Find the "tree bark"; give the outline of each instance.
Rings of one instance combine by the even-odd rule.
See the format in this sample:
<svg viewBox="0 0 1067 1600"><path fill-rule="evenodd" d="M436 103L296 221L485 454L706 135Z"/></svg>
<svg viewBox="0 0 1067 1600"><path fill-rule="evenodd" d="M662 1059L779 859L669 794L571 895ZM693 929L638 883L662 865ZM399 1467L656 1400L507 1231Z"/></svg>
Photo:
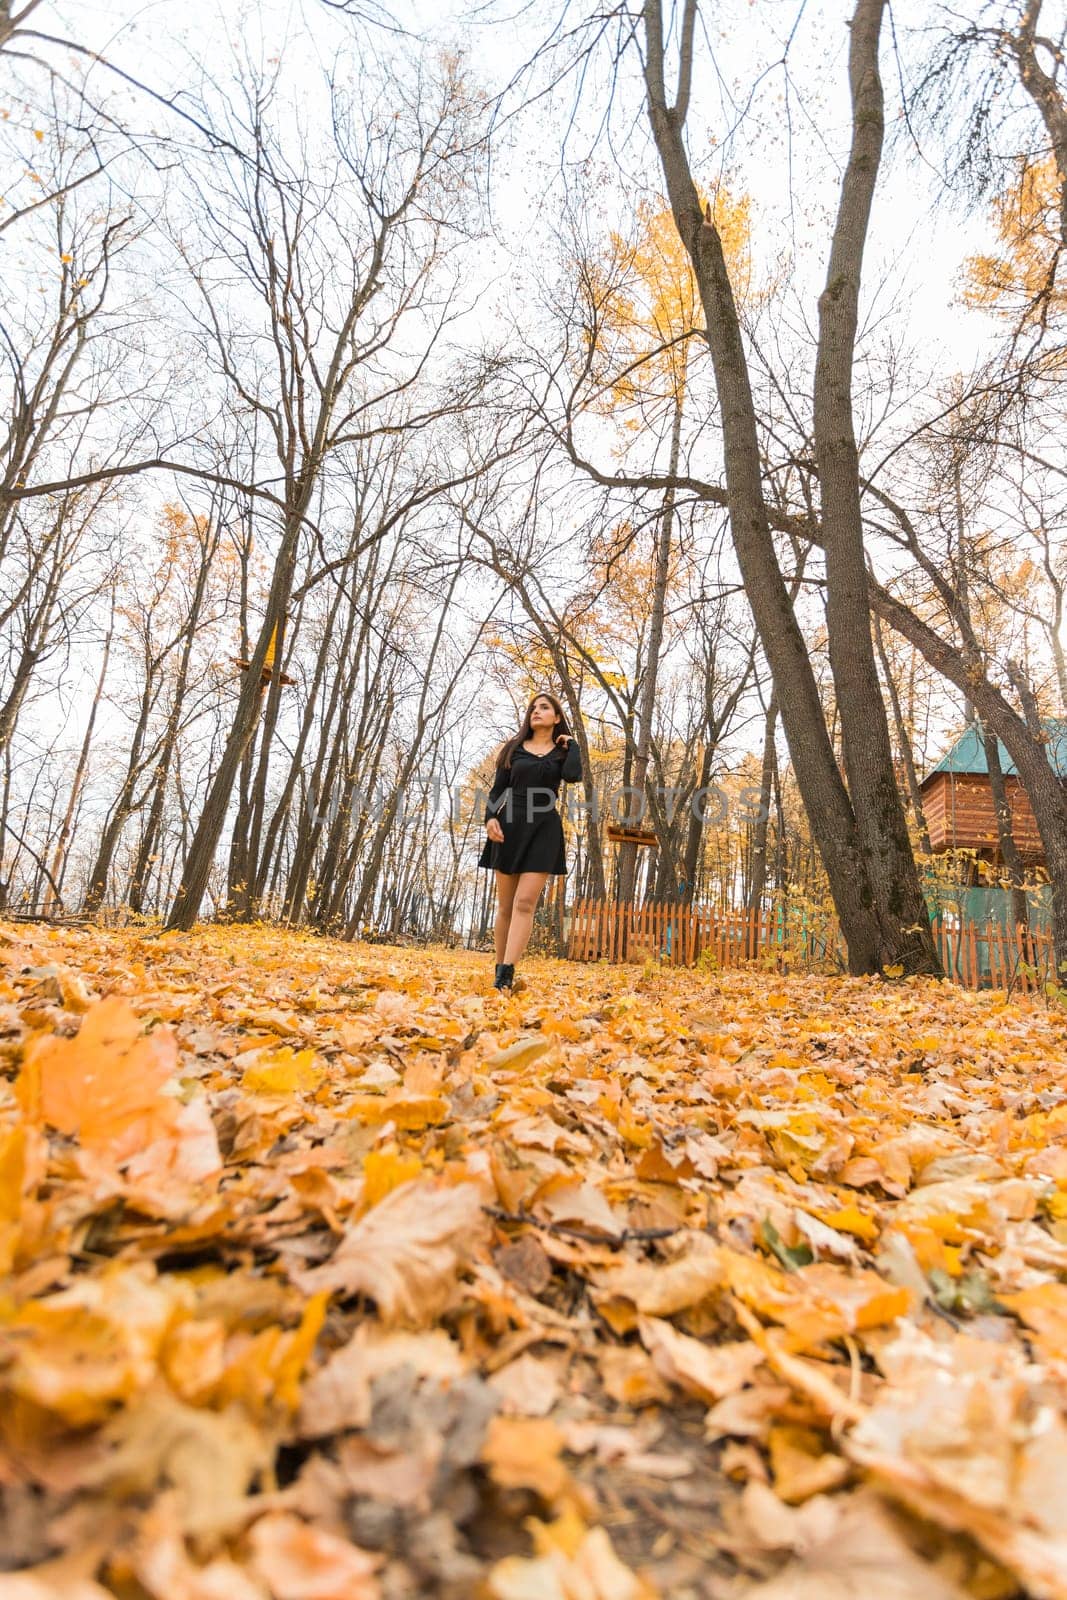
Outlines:
<svg viewBox="0 0 1067 1600"><path fill-rule="evenodd" d="M772 693L765 716L764 744L761 765L760 803L752 840L750 878L745 909L754 912L760 910L766 883L767 865L767 844L773 782L776 764L775 732L778 714L777 701Z"/></svg>
<svg viewBox="0 0 1067 1600"><path fill-rule="evenodd" d="M697 0L686 0L683 18L678 92L673 106L666 102L662 0L644 0L646 103L675 222L690 257L702 303L720 405L729 519L742 580L778 696L784 729L801 793L820 850L847 949L850 972L860 974L880 971L884 944L852 808L830 744L811 661L784 583L764 503L759 435L743 339L720 236L711 219L703 216L683 140L691 78Z"/></svg>
<svg viewBox="0 0 1067 1600"><path fill-rule="evenodd" d="M66 865L67 851L78 801L86 773L94 728L103 692L109 662L114 622L114 590L112 590L110 618L104 644L101 666L66 810L53 857L51 869L52 879L44 901L44 913L49 915L56 900L61 899L62 885Z"/></svg>
<svg viewBox="0 0 1067 1600"><path fill-rule="evenodd" d="M663 633L674 516L675 490L671 487L665 491L662 511L659 521L647 650L638 708L633 770L631 782L638 795L644 797L650 750ZM624 905L633 904L638 846L634 841L621 841L618 854L619 882L618 899ZM678 470L684 402L684 387L676 395L672 423L668 473L674 479ZM684 345L680 384L685 385ZM653 808L654 821L658 808Z"/></svg>
<svg viewBox="0 0 1067 1600"><path fill-rule="evenodd" d="M263 690L262 671L273 631L278 628L277 650L280 654L283 641L284 612L291 588L298 539L306 504L305 500L287 521L275 566L267 606L257 643L244 679L234 718L219 765L213 775L166 924L167 929L189 930L195 925L225 823L236 775L259 718Z"/></svg>
<svg viewBox="0 0 1067 1600"><path fill-rule="evenodd" d="M890 703L901 761L904 768L907 790L919 835L921 850L928 855L932 849L924 812L912 741L904 715L899 693L884 646L879 617L873 616L874 637Z"/></svg>
<svg viewBox="0 0 1067 1600"><path fill-rule="evenodd" d="M862 265L884 134L883 94L878 61L884 0L858 0L852 19L849 70L852 111L852 145L842 183L825 287L819 301L819 335L814 387L814 428L825 557L827 634L848 787L880 926L882 963L899 963L907 973L942 973L917 872L893 763L892 748L872 638L863 532L858 450L853 421L852 386Z"/></svg>

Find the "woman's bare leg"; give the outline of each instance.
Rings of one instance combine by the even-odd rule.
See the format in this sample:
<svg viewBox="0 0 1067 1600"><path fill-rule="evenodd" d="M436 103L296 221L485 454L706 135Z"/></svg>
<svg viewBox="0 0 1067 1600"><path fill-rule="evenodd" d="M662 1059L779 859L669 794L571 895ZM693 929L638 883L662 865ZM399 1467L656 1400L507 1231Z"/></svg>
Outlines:
<svg viewBox="0 0 1067 1600"><path fill-rule="evenodd" d="M511 920L514 900L520 876L497 871L495 875L496 879L497 897L495 924L495 948L497 965L502 964L506 959L505 952Z"/></svg>
<svg viewBox="0 0 1067 1600"><path fill-rule="evenodd" d="M533 920L542 888L550 874L546 873L525 872L518 875L510 915L510 925L506 940L505 953L501 960L513 965L521 956L525 950L531 934Z"/></svg>

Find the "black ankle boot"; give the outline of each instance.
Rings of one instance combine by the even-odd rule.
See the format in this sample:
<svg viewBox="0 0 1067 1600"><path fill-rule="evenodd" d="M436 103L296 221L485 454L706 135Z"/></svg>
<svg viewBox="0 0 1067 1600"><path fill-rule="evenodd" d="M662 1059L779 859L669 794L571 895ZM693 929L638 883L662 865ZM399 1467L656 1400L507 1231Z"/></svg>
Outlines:
<svg viewBox="0 0 1067 1600"><path fill-rule="evenodd" d="M513 985L514 964L503 963L498 965L494 983L494 987L502 991L506 989L510 991Z"/></svg>
<svg viewBox="0 0 1067 1600"><path fill-rule="evenodd" d="M493 983L493 987L499 987L500 979L504 964L498 962L495 966L495 971Z"/></svg>

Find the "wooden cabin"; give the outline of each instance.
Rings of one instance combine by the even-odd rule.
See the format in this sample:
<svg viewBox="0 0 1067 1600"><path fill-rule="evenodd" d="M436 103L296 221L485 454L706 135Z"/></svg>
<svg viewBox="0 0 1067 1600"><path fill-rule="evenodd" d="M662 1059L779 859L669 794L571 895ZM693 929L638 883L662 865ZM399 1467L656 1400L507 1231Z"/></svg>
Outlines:
<svg viewBox="0 0 1067 1600"><path fill-rule="evenodd" d="M974 850L983 861L999 863L998 831L984 745L978 724L972 724L921 782L920 791L932 848L936 853L953 849ZM1043 852L1034 814L1004 744L998 741L1000 759L1012 818L1012 833L1027 867L1044 866ZM1049 758L1060 778L1067 781L1067 720L1045 719Z"/></svg>

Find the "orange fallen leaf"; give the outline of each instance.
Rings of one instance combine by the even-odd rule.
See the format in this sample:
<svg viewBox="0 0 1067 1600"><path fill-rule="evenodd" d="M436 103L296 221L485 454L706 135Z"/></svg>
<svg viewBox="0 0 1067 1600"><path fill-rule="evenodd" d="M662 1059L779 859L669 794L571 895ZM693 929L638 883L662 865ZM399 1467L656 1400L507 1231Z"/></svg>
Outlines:
<svg viewBox="0 0 1067 1600"><path fill-rule="evenodd" d="M26 1114L78 1139L85 1149L121 1162L174 1128L179 1103L159 1092L177 1066L177 1044L173 1033L163 1026L144 1036L142 1022L125 998L114 996L99 1001L85 1013L79 1032L74 1038L40 1037L29 1043L15 1093Z"/></svg>
<svg viewBox="0 0 1067 1600"><path fill-rule="evenodd" d="M493 1480L503 1488L531 1488L547 1502L555 1501L567 1486L570 1476L560 1456L564 1441L561 1430L549 1419L498 1416L491 1419L482 1448L482 1458Z"/></svg>
<svg viewBox="0 0 1067 1600"><path fill-rule="evenodd" d="M335 1254L322 1267L290 1274L305 1292L362 1293L375 1300L383 1322L427 1327L454 1298L461 1269L488 1236L480 1189L472 1183L441 1187L429 1180L413 1180L395 1189L347 1231Z"/></svg>
<svg viewBox="0 0 1067 1600"><path fill-rule="evenodd" d="M764 1361L764 1353L752 1341L733 1341L720 1345L711 1345L679 1332L668 1321L643 1316L639 1322L640 1335L657 1369L663 1377L709 1404L744 1388Z"/></svg>
<svg viewBox="0 0 1067 1600"><path fill-rule="evenodd" d="M381 1589L375 1573L382 1559L335 1535L314 1527L287 1513L270 1513L253 1524L248 1537L253 1569L276 1600L379 1600Z"/></svg>

